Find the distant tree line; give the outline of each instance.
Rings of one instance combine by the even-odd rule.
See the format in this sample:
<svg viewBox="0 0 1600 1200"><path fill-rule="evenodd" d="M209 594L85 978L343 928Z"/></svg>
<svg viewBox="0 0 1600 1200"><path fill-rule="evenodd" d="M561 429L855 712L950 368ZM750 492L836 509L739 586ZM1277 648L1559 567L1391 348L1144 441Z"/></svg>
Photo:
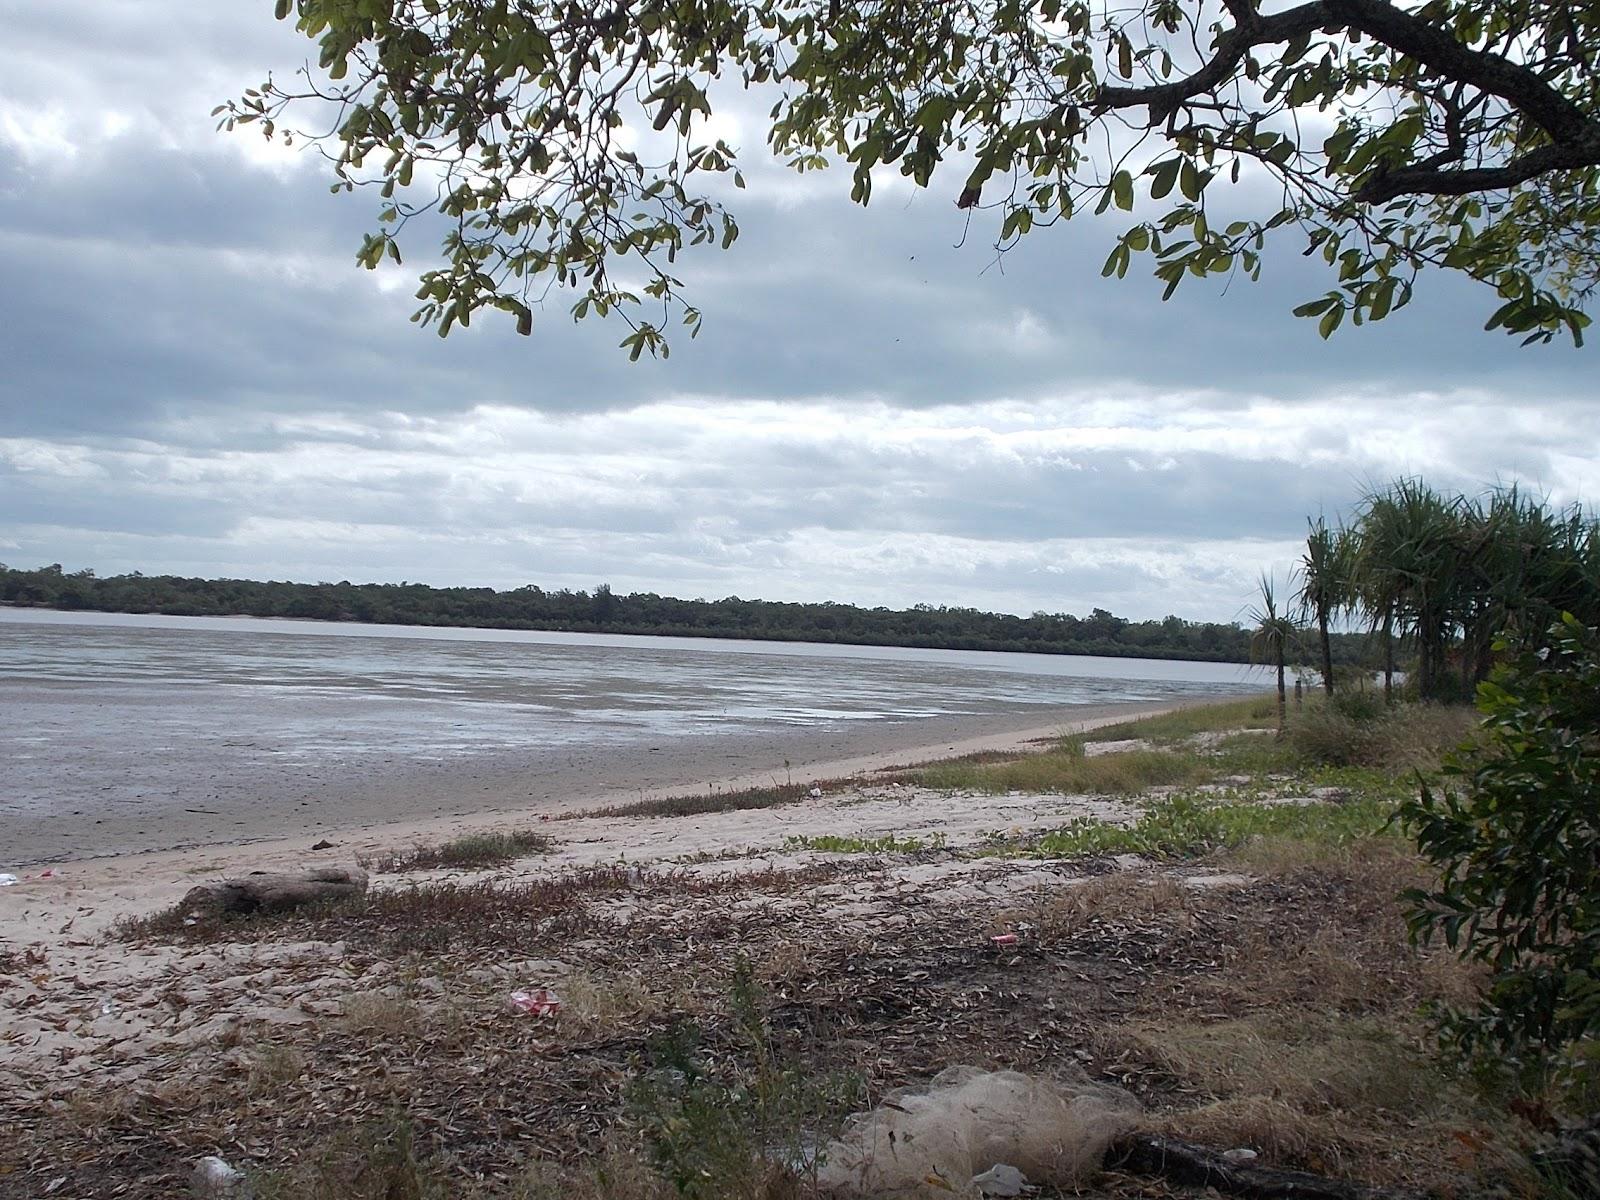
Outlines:
<svg viewBox="0 0 1600 1200"><path fill-rule="evenodd" d="M1191 622L1175 617L1133 623L1097 607L1085 617L1038 612L1029 617L923 604L901 610L832 603L793 603L742 599L688 600L648 593L618 594L602 583L592 591L546 590L530 585L506 591L464 587L436 588L417 583L379 584L269 582L128 574L101 578L91 570L64 572L59 564L32 571L0 567L0 599L7 604L61 609L185 615L240 615L375 623L708 637L1240 662L1249 661L1250 634L1235 623ZM1363 638L1337 638L1340 661L1351 661L1363 654Z"/></svg>

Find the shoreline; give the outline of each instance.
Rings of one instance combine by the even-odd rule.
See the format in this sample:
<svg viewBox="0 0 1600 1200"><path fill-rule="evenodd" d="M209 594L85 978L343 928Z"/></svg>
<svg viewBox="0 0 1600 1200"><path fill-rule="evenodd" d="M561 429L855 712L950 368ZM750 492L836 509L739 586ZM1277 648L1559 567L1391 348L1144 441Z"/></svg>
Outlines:
<svg viewBox="0 0 1600 1200"><path fill-rule="evenodd" d="M1067 732L1223 698L1197 697L1156 702L1140 701L1077 705L1037 712L1016 712L782 731L774 734L708 735L650 746L559 748L482 756L451 763L401 762L358 774L270 777L253 774L214 783L213 794L196 789L183 798L154 796L148 804L19 812L7 818L8 840L0 870L20 873L46 865L82 864L149 854L211 852L221 848L372 836L385 829L415 838L651 799L847 777L902 764L993 750L1009 750ZM293 839L282 838L285 827L301 830Z"/></svg>
<svg viewBox="0 0 1600 1200"><path fill-rule="evenodd" d="M141 914L172 903L203 877L324 865L348 865L357 858L423 843L444 841L468 833L534 825L566 817L551 833L593 822L623 834L631 824L664 822L688 834L699 822L691 817L584 818L582 813L620 803L686 793L686 788L670 788L590 794L561 804L509 810L483 810L415 819L354 823L338 828L308 828L291 836L261 837L26 864L8 869L22 877L17 884L0 889L0 945L57 941L48 936L65 917L79 935L94 935L119 917ZM1081 706L1073 720L1029 725L956 739L900 741L867 754L817 761L793 768L789 782L804 783L849 779L867 785L873 773L908 763L951 758L984 751L1024 750L1040 741L1198 704L1227 702L1214 698L1172 703ZM727 779L720 790L765 786L773 780L769 771ZM787 822L768 808L747 814L752 827L780 828ZM333 844L320 852L310 848L324 839Z"/></svg>

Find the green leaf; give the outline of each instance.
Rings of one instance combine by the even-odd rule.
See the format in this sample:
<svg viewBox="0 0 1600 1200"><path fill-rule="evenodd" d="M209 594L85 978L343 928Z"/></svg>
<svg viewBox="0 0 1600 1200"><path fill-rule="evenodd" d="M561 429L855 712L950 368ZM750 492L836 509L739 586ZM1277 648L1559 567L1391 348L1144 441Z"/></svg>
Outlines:
<svg viewBox="0 0 1600 1200"><path fill-rule="evenodd" d="M1130 173L1125 170L1120 170L1113 176L1111 188L1115 202L1118 208L1129 211L1133 208L1133 181Z"/></svg>
<svg viewBox="0 0 1600 1200"><path fill-rule="evenodd" d="M1170 158L1154 165L1148 172L1152 175L1151 194L1152 199L1160 200L1170 193L1177 179L1179 170L1185 160L1177 158Z"/></svg>

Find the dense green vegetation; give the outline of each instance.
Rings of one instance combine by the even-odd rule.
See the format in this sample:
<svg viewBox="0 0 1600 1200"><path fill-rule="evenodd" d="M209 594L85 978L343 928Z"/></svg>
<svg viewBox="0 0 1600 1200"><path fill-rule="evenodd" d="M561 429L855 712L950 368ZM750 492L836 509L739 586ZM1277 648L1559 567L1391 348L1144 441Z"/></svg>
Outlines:
<svg viewBox="0 0 1600 1200"><path fill-rule="evenodd" d="M1399 810L1404 827L1439 873L1433 887L1409 891L1411 929L1419 938L1440 940L1463 956L1491 967L1493 974L1475 1009L1451 1012L1445 1028L1459 1049L1498 1065L1558 1069L1592 1097L1600 1093L1600 855L1600 633L1569 616L1553 627L1544 646L1509 663L1478 691L1485 736L1447 764L1444 786L1425 786Z"/></svg>
<svg viewBox="0 0 1600 1200"><path fill-rule="evenodd" d="M1600 623L1600 520L1577 504L1559 510L1512 487L1494 489L1477 498L1437 491L1419 479L1402 479L1362 497L1349 528L1330 529L1320 520L1313 523L1299 568L1301 613L1316 628L1320 648L1331 621L1344 612L1379 636L1386 651L1386 693L1397 643L1414 662L1415 692L1425 700L1466 700L1489 675L1497 659L1496 644L1511 652L1539 649L1553 623L1568 612L1586 624ZM1264 584L1266 603L1256 617L1258 642L1272 634L1280 643L1289 635L1271 604L1270 585ZM1337 672L1326 677L1331 693Z"/></svg>
<svg viewBox="0 0 1600 1200"><path fill-rule="evenodd" d="M1250 635L1236 624L1187 622L1172 615L1160 621L1131 622L1098 608L1085 617L1040 613L1028 617L922 604L904 611L833 603L792 603L743 599L687 600L647 593L616 594L603 584L592 591L547 591L532 585L500 592L490 588L436 588L417 583L381 584L266 582L132 574L99 578L93 571L65 572L57 564L32 571L0 567L0 602L63 609L187 615L241 615L402 624L737 638L1247 662ZM1344 638L1338 647L1347 658L1363 649L1364 639Z"/></svg>

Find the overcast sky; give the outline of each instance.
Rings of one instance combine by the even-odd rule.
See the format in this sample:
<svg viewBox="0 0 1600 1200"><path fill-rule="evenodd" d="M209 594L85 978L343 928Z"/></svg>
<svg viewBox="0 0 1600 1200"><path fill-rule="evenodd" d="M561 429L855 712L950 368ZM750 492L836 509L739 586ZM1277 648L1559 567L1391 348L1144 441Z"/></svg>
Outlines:
<svg viewBox="0 0 1600 1200"><path fill-rule="evenodd" d="M753 187L736 199L743 235L732 251L690 254L679 273L707 317L699 340L679 339L668 362L626 362L618 323L569 321L570 296L555 296L526 340L494 318L440 340L411 326L411 273L359 271L353 255L375 212L368 197L331 197L318 159L267 151L254 134L217 134L210 107L304 58L305 48L265 0L199 5L168 0L12 0L0 60L0 557L9 565L303 579L593 587L688 595L976 605L987 609L1235 619L1261 570L1287 566L1310 513L1341 514L1365 484L1415 472L1449 488L1520 479L1563 503L1600 493L1600 419L1593 350L1530 348L1480 330L1494 299L1444 277L1425 278L1417 303L1384 323L1323 341L1288 309L1329 285L1286 241L1261 282L1188 286L1170 303L1138 265L1123 282L1098 277L1115 230L1091 221L1037 233L997 265L986 227L964 234L955 175L927 193L881 187L866 211L850 204L845 173L795 178L763 163L760 125L731 119L726 128L751 165Z"/></svg>

